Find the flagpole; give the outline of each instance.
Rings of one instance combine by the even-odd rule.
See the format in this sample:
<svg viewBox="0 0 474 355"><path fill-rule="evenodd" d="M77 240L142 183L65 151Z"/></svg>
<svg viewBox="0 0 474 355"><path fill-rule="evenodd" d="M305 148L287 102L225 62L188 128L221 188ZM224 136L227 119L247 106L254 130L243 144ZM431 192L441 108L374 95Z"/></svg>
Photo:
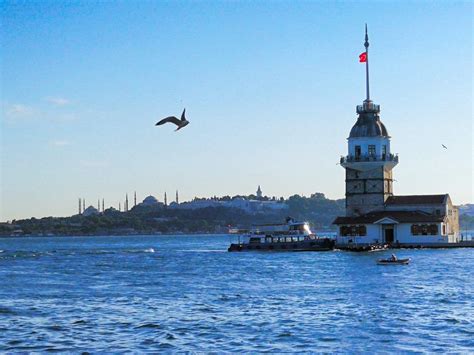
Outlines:
<svg viewBox="0 0 474 355"><path fill-rule="evenodd" d="M369 82L369 61L368 48L369 46L367 28L367 23L365 26L365 41L364 45L366 50L366 92L367 96L366 101L370 101Z"/></svg>

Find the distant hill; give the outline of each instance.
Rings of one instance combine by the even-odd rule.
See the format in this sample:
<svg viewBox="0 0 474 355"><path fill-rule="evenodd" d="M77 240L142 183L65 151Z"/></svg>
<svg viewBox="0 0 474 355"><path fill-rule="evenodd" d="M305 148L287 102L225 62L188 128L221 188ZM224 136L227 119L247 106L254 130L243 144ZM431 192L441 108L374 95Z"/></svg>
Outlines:
<svg viewBox="0 0 474 355"><path fill-rule="evenodd" d="M344 200L334 200L328 199L321 193L315 193L309 197L294 195L286 200L264 197L257 199L255 195L204 199L198 199L178 205L166 206L160 203L146 205L141 203L127 212L120 212L112 208L100 213L95 211L85 214L68 217L52 217L24 219L0 224L0 235L108 235L170 233L226 233L229 227L247 228L254 224L282 222L288 216L301 220L307 221L316 229L335 229L331 224L335 217L344 213Z"/></svg>
<svg viewBox="0 0 474 355"><path fill-rule="evenodd" d="M466 204L459 206L459 211L460 215L464 214L470 216L474 216L474 204Z"/></svg>
<svg viewBox="0 0 474 355"><path fill-rule="evenodd" d="M288 215L298 220L308 221L314 230L335 230L335 226L331 224L336 216L344 215L345 211L344 199L332 200L327 198L321 193L314 193L309 197L294 195L286 199L280 199L264 197L258 198L253 195L245 196L202 198L196 198L192 201L179 204L174 203L169 207L161 203L139 204L127 212L121 212L112 208L100 212L95 209L87 209L87 213L65 217L50 217L15 220L10 223L0 223L0 235L114 235L137 234L176 233L226 233L229 227L240 228L249 228L252 224L273 223L283 222ZM474 204L468 204L460 207L460 226L462 230L474 229Z"/></svg>

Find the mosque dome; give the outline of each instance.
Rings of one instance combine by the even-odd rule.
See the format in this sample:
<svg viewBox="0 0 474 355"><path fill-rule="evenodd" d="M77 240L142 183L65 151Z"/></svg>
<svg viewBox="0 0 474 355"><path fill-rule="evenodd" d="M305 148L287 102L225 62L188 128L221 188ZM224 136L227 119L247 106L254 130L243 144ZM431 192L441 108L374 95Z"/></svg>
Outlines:
<svg viewBox="0 0 474 355"><path fill-rule="evenodd" d="M379 117L376 113L368 112L364 112L359 114L358 120L352 128L350 132L349 138L374 137L389 137L387 129L381 121Z"/></svg>
<svg viewBox="0 0 474 355"><path fill-rule="evenodd" d="M153 205L158 204L158 200L153 196L149 195L151 196L148 196L144 199L142 203L145 205Z"/></svg>
<svg viewBox="0 0 474 355"><path fill-rule="evenodd" d="M90 206L84 210L82 214L85 216L88 216L95 215L99 214L99 212L95 207L91 206Z"/></svg>

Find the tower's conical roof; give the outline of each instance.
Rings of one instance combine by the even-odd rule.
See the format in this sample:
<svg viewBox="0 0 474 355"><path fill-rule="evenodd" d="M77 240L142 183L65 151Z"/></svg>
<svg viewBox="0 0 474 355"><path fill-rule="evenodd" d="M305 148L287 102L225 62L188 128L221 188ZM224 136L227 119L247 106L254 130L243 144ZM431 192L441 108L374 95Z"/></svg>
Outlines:
<svg viewBox="0 0 474 355"><path fill-rule="evenodd" d="M385 126L381 121L377 112L368 112L364 110L361 110L357 121L352 128L350 132L349 138L368 137L389 137L388 132Z"/></svg>

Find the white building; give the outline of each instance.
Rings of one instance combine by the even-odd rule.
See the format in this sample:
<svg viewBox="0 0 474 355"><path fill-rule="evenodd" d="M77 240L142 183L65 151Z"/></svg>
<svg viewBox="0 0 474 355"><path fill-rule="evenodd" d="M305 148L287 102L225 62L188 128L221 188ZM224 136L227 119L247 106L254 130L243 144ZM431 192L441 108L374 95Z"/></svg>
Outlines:
<svg viewBox="0 0 474 355"><path fill-rule="evenodd" d="M368 52L366 68L367 74L367 99L356 108L358 118L349 135L347 156L341 157L340 164L346 171L346 216L336 218L333 223L338 226L337 245L384 243L399 245L405 244L417 246L459 242L459 216L457 207L454 207L448 194L430 195L394 196L392 171L399 161L398 156L391 153L390 137L386 128L380 119L380 106L375 104L370 100L368 76ZM368 38L366 33L365 47L368 51Z"/></svg>

